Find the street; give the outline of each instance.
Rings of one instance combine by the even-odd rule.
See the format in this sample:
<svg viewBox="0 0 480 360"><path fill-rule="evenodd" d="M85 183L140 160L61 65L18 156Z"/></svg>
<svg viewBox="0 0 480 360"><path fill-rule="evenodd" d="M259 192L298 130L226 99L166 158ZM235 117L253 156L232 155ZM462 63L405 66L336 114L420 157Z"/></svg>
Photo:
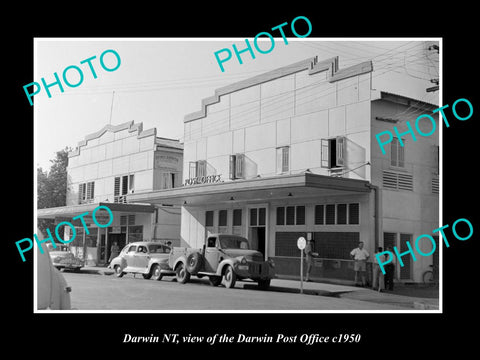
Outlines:
<svg viewBox="0 0 480 360"><path fill-rule="evenodd" d="M405 310L405 308L387 304L382 304L352 299L275 291L264 291L256 289L255 285L245 286L239 281L234 289L228 289L221 285L217 287L210 286L207 279L192 278L190 282L186 284L177 283L173 277L164 277L162 281L146 280L140 275L134 276L130 274L118 279L115 275L105 275L98 273L84 273L63 272L64 277L72 288L71 299L71 305L74 310L216 310L345 310Z"/></svg>

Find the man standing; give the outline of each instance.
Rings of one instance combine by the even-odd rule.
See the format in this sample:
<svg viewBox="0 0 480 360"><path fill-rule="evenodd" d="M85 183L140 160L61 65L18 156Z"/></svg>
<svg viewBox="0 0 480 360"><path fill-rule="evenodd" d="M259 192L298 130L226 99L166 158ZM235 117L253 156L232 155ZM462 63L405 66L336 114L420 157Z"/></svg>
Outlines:
<svg viewBox="0 0 480 360"><path fill-rule="evenodd" d="M354 261L355 281L355 286L359 285L358 284L358 277L359 272L362 280L362 286L366 286L366 276L365 278L366 270L366 262L369 257L369 253L363 248L364 244L363 242L359 242L358 247L352 250L350 254Z"/></svg>
<svg viewBox="0 0 480 360"><path fill-rule="evenodd" d="M306 258L307 269L306 270L306 276L305 281L307 282L311 281L309 278L311 270L312 270L313 257L312 246L312 242L311 240L307 240L307 243L304 250Z"/></svg>
<svg viewBox="0 0 480 360"><path fill-rule="evenodd" d="M385 265L385 277L384 275L385 281L385 289L392 291L393 291L394 287L394 283L395 263L395 258L392 254L392 261ZM393 255L393 250L391 246L387 247L387 251L390 251Z"/></svg>

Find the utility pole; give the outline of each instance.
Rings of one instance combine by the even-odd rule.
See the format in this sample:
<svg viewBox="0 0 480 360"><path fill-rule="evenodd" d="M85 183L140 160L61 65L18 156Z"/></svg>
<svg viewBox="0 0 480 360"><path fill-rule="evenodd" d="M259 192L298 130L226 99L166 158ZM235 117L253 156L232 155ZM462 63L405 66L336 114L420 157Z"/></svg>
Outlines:
<svg viewBox="0 0 480 360"><path fill-rule="evenodd" d="M114 95L115 92L113 90L112 94L112 98L111 107L110 116L109 123L111 126L112 115L113 111Z"/></svg>
<svg viewBox="0 0 480 360"><path fill-rule="evenodd" d="M430 82L435 84L435 86L430 87L426 89L426 92L434 92L439 90L439 79L437 78L433 78L435 79L430 79ZM432 44L426 49L430 51L435 50L439 55L439 46L434 44Z"/></svg>

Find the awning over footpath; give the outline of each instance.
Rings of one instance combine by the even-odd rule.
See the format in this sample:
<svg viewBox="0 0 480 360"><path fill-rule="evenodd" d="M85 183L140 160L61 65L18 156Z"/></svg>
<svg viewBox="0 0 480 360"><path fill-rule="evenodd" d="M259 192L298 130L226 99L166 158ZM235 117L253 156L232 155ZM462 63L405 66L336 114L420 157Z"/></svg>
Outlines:
<svg viewBox="0 0 480 360"><path fill-rule="evenodd" d="M90 214L99 206L107 206L112 212L116 211L130 213L153 213L155 208L153 205L149 204L127 203L120 203L100 202L98 203L94 203L75 205L57 207L40 209L37 210L37 218L42 219L68 218L72 218L83 213L87 212Z"/></svg>
<svg viewBox="0 0 480 360"><path fill-rule="evenodd" d="M144 193L139 193L127 195L127 202L145 202L153 204L197 206L208 204L215 204L234 201L238 202L245 201L265 201L292 198L307 198L317 196L325 196L367 193L371 190L369 181L320 175L305 172L300 174L276 176L272 177L214 183L199 184Z"/></svg>

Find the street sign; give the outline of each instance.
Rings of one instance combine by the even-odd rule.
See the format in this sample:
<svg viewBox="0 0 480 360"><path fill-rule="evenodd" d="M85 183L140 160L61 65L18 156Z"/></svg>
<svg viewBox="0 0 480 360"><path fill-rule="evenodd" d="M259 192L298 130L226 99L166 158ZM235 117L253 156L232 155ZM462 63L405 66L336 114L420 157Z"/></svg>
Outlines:
<svg viewBox="0 0 480 360"><path fill-rule="evenodd" d="M306 241L304 237L299 237L297 241L297 247L301 250L305 249L306 245Z"/></svg>
<svg viewBox="0 0 480 360"><path fill-rule="evenodd" d="M300 260L300 293L304 294L303 293L303 250L305 249L306 245L306 241L304 237L299 237L297 241L297 246L301 253Z"/></svg>

